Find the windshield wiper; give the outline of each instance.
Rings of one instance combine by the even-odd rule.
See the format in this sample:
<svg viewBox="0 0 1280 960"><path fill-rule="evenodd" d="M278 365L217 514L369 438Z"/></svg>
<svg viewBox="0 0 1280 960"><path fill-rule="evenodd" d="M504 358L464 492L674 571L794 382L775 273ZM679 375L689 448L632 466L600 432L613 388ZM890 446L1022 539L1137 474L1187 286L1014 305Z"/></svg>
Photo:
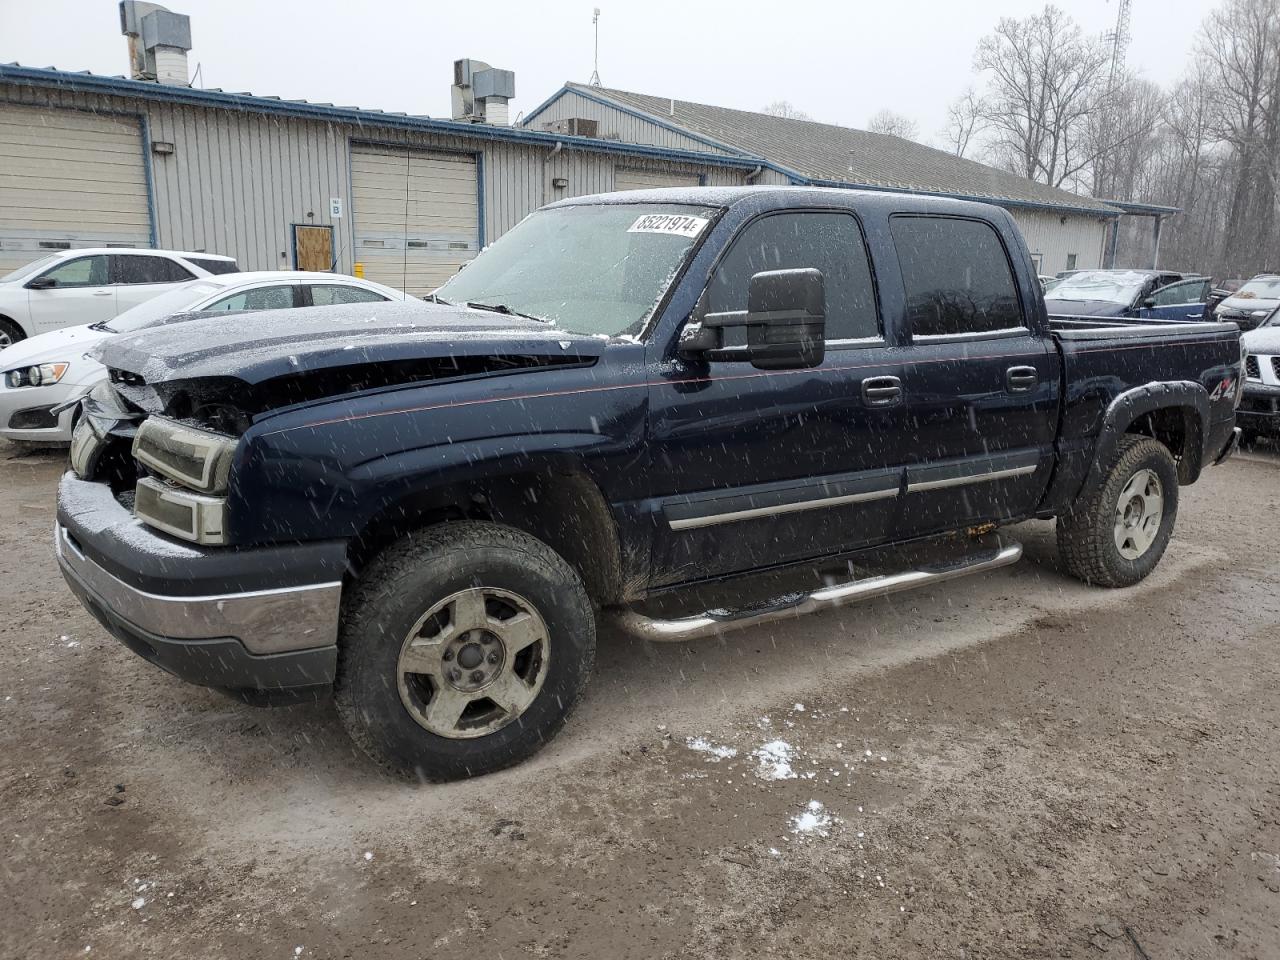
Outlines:
<svg viewBox="0 0 1280 960"><path fill-rule="evenodd" d="M447 306L455 306L455 304L440 297L437 294L433 293L423 297L424 301Z"/></svg>
<svg viewBox="0 0 1280 960"><path fill-rule="evenodd" d="M96 331L113 333L117 332L110 327L107 320L103 320L89 325L89 329Z"/></svg>
<svg viewBox="0 0 1280 960"><path fill-rule="evenodd" d="M479 302L469 301L464 305L469 308L482 311L492 312L529 319L544 323L552 324L555 322L549 319L514 310L506 304L488 304Z"/></svg>

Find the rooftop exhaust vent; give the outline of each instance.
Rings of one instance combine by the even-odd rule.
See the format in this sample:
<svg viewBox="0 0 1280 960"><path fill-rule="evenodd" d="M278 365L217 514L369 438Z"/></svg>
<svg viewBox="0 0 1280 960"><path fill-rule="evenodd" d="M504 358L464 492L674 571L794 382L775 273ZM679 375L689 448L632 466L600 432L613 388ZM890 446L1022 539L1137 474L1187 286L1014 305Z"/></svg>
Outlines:
<svg viewBox="0 0 1280 960"><path fill-rule="evenodd" d="M150 80L168 84L186 86L190 84L187 55L192 47L189 16L172 12L161 5L140 0L120 0L121 31L128 39L131 77L138 80Z"/></svg>
<svg viewBox="0 0 1280 960"><path fill-rule="evenodd" d="M513 71L492 68L489 64L474 59L461 59L454 62L454 83L452 87L452 118L459 121L505 125L509 124L508 102L515 96L515 81Z"/></svg>

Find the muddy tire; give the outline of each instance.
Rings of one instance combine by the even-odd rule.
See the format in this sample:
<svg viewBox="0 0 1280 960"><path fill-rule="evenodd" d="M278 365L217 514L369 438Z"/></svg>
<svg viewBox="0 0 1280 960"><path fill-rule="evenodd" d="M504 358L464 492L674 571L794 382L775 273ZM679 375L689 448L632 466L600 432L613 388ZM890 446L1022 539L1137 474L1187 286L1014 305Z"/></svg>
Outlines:
<svg viewBox="0 0 1280 960"><path fill-rule="evenodd" d="M594 610L579 576L562 557L541 541L515 529L491 523L454 522L415 532L383 552L365 569L344 603L335 698L338 714L351 737L376 763L395 775L426 781L446 781L492 772L529 758L556 734L579 699L593 668L596 641Z"/></svg>
<svg viewBox="0 0 1280 960"><path fill-rule="evenodd" d="M1088 584L1115 588L1132 585L1147 577L1160 561L1171 537L1177 512L1179 490L1176 465L1167 448L1155 439L1126 434L1105 467L1101 481L1086 489L1070 510L1057 519L1057 540L1059 553L1069 573Z"/></svg>

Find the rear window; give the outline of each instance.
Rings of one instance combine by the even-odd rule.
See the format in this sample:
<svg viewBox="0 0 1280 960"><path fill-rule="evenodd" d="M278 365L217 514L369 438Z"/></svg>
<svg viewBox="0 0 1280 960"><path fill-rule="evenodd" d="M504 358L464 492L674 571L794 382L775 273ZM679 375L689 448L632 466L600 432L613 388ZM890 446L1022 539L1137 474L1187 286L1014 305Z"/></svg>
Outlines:
<svg viewBox="0 0 1280 960"><path fill-rule="evenodd" d="M907 319L914 336L958 335L993 332L1024 327L1015 281L1004 247L994 228L985 222L953 218L903 215L892 217L891 225L906 296Z"/></svg>
<svg viewBox="0 0 1280 960"><path fill-rule="evenodd" d="M214 275L227 274L241 272L237 262L233 260L229 260L189 257L184 257L188 262Z"/></svg>

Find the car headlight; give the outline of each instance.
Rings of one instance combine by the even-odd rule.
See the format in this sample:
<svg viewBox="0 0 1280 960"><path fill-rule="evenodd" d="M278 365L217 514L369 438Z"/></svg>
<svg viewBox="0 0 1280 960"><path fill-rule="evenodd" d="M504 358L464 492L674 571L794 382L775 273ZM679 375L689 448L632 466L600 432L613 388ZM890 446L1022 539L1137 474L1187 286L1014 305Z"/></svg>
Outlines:
<svg viewBox="0 0 1280 960"><path fill-rule="evenodd" d="M139 478L135 491L135 515L147 524L186 540L202 545L216 545L226 543L225 526L226 498L200 495L154 478Z"/></svg>
<svg viewBox="0 0 1280 960"><path fill-rule="evenodd" d="M238 442L236 438L184 424L160 416L152 416L145 420L138 429L132 448L133 457L162 476L202 494L222 494L227 491L230 468Z"/></svg>
<svg viewBox="0 0 1280 960"><path fill-rule="evenodd" d="M12 370L5 373L6 385L10 388L17 388L27 386L49 385L60 381L70 367L69 362L51 362Z"/></svg>
<svg viewBox="0 0 1280 960"><path fill-rule="evenodd" d="M1251 316L1258 317L1263 317L1267 316L1270 311L1266 310L1255 310L1251 312Z"/></svg>

